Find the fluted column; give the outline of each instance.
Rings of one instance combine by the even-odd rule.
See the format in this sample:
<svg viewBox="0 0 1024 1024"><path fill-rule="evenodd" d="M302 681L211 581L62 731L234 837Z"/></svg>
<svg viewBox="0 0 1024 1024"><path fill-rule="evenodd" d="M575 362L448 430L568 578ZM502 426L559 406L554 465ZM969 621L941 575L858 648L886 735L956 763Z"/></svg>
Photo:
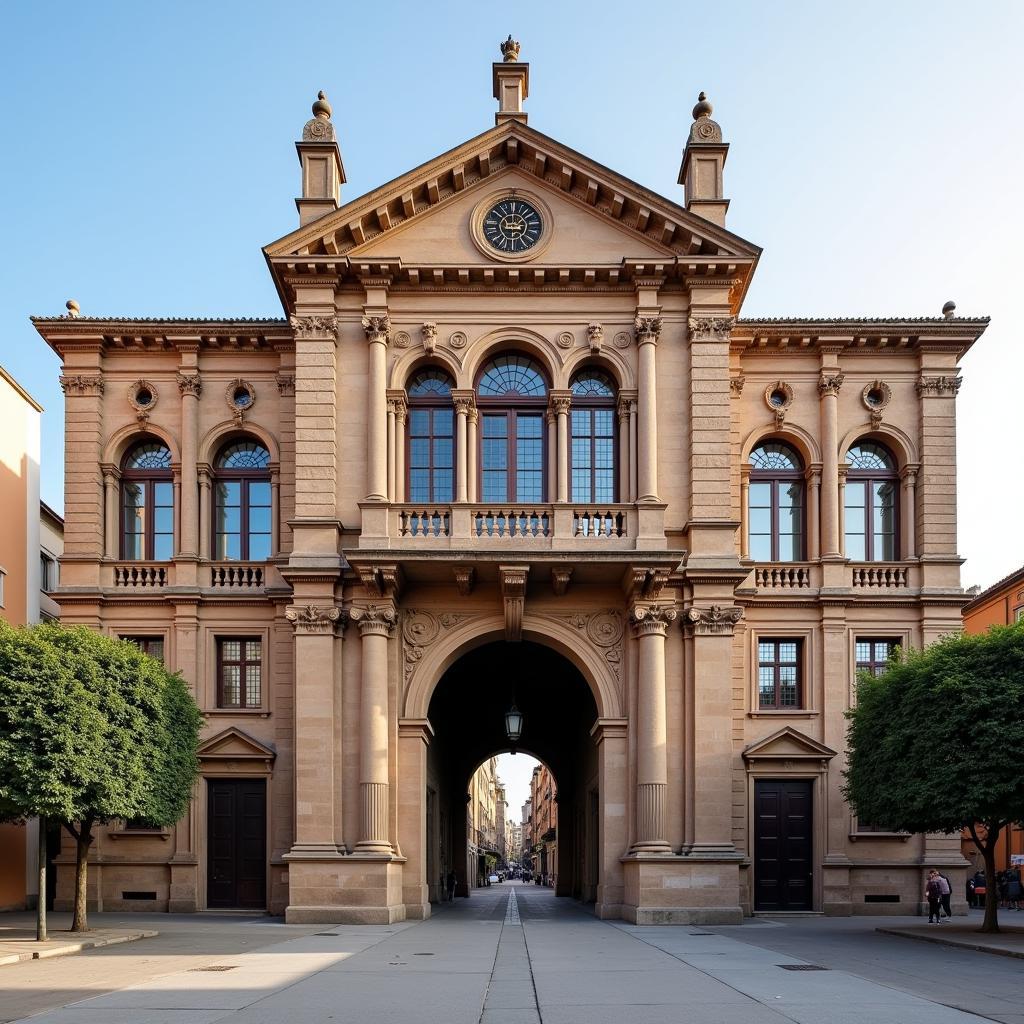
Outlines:
<svg viewBox="0 0 1024 1024"><path fill-rule="evenodd" d="M555 500L562 503L569 501L569 412L571 404L571 392L554 392L550 398L556 418L556 433L557 437L556 448L556 489Z"/></svg>
<svg viewBox="0 0 1024 1024"><path fill-rule="evenodd" d="M618 459L619 463L618 482L618 501L623 503L629 501L630 461L629 422L629 400L620 396L616 407L618 430Z"/></svg>
<svg viewBox="0 0 1024 1024"><path fill-rule="evenodd" d="M639 441L638 464L638 501L658 501L657 459L658 453L656 392L656 348L662 324L660 317L647 317L637 316L635 325L638 350L639 376L638 386Z"/></svg>
<svg viewBox="0 0 1024 1024"><path fill-rule="evenodd" d="M807 485L807 521L805 525L805 532L807 543L806 556L809 561L817 561L820 556L820 505L821 471L820 467L811 467L805 477Z"/></svg>
<svg viewBox="0 0 1024 1024"><path fill-rule="evenodd" d="M479 413L474 404L468 411L468 497L470 502L478 502L479 483L478 456L479 445L478 436Z"/></svg>
<svg viewBox="0 0 1024 1024"><path fill-rule="evenodd" d="M841 558L840 532L839 475L838 452L838 394L844 379L844 375L824 370L819 382L820 408L820 420L823 454L821 506L821 538L822 558Z"/></svg>
<svg viewBox="0 0 1024 1024"><path fill-rule="evenodd" d="M367 461L368 501L387 501L388 476L387 439L386 355L390 334L390 321L388 315L378 316L363 316L362 323L369 346L369 363L367 409Z"/></svg>
<svg viewBox="0 0 1024 1024"><path fill-rule="evenodd" d="M388 641L394 632L396 614L392 605L371 605L352 609L352 619L358 623L362 645L362 676L360 712L360 837L356 847L357 852L390 855L393 851L389 836L389 762Z"/></svg>
<svg viewBox="0 0 1024 1024"><path fill-rule="evenodd" d="M212 532L211 519L211 471L209 466L204 464L198 468L197 472L199 491L199 545L200 557L207 560L211 558L211 536Z"/></svg>
<svg viewBox="0 0 1024 1024"><path fill-rule="evenodd" d="M633 633L638 642L637 750L636 838L631 852L664 854L671 852L666 836L665 816L668 779L666 701L665 644L667 627L678 615L671 604L636 605L631 611Z"/></svg>
<svg viewBox="0 0 1024 1024"><path fill-rule="evenodd" d="M917 557L916 543L916 490L917 466L906 466L901 473L902 485L901 521L898 528L902 538L902 545L901 558L906 559L912 559Z"/></svg>
<svg viewBox="0 0 1024 1024"><path fill-rule="evenodd" d="M394 501L403 503L406 499L406 428L408 412L407 402L404 396L395 400L395 413L396 417L395 436L395 486Z"/></svg>
<svg viewBox="0 0 1024 1024"><path fill-rule="evenodd" d="M456 447L455 502L468 502L468 478L469 474L468 455L468 416L473 403L473 392L453 391L452 398L456 414L456 428L455 433Z"/></svg>
<svg viewBox="0 0 1024 1024"><path fill-rule="evenodd" d="M199 553L198 544L198 477L197 473L198 451L198 405L202 387L199 375L195 373L183 374L179 373L177 379L182 398L181 445L181 525L179 554L186 557L197 558Z"/></svg>
<svg viewBox="0 0 1024 1024"><path fill-rule="evenodd" d="M114 466L104 465L102 469L104 486L104 557L116 560L120 556L119 543L120 523L119 510L119 474Z"/></svg>

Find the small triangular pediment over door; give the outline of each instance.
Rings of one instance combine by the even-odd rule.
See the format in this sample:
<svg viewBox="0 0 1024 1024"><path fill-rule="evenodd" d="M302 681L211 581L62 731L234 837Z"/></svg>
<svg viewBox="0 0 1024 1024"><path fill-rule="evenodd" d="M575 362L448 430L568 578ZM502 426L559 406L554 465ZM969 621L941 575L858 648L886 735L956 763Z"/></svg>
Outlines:
<svg viewBox="0 0 1024 1024"><path fill-rule="evenodd" d="M277 753L274 749L235 727L231 727L212 736L200 744L197 755L204 768L213 762L260 762L267 766L273 763Z"/></svg>
<svg viewBox="0 0 1024 1024"><path fill-rule="evenodd" d="M772 762L777 763L792 762L813 763L819 765L825 764L836 755L836 751L791 727L787 726L747 746L742 755L747 764Z"/></svg>

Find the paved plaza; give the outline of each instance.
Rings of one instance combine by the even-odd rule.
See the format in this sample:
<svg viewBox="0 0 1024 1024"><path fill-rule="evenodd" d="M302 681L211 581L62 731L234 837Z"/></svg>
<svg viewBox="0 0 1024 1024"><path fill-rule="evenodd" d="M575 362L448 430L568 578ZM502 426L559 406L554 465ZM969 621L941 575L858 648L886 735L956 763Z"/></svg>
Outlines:
<svg viewBox="0 0 1024 1024"><path fill-rule="evenodd" d="M287 926L271 919L214 916L166 917L157 937L64 959L11 965L0 972L0 1021L29 1018L37 1024L300 1024L311 1022L395 1024L603 1024L607 1022L730 1024L854 1024L977 1024L979 1016L1012 1024L1024 1024L1024 972L1020 960L877 934L878 919L756 920L735 928L645 927L600 921L547 889L507 882L441 907L428 921L377 927Z"/></svg>

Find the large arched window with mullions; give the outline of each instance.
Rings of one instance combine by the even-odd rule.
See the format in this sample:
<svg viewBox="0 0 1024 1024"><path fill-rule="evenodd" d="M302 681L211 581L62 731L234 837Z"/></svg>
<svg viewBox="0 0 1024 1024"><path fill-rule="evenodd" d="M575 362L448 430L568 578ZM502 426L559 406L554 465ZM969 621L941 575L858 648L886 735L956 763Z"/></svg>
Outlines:
<svg viewBox="0 0 1024 1024"><path fill-rule="evenodd" d="M748 497L748 523L749 555L754 561L769 562L799 561L805 557L804 470L799 456L792 447L782 441L767 441L758 446L750 455L750 475Z"/></svg>
<svg viewBox="0 0 1024 1024"><path fill-rule="evenodd" d="M480 438L481 496L484 502L518 502L539 503L545 501L545 414L548 386L538 362L524 355L509 353L498 356L483 367L477 386L478 405L481 422Z"/></svg>
<svg viewBox="0 0 1024 1024"><path fill-rule="evenodd" d="M174 513L173 482L170 451L162 441L150 438L136 445L126 454L121 466L121 558L135 560L166 561L172 559L174 551Z"/></svg>
<svg viewBox="0 0 1024 1024"><path fill-rule="evenodd" d="M847 454L847 476L844 490L845 542L845 556L854 561L894 561L897 557L898 513L898 477L896 460L887 448L874 442L862 441L852 446Z"/></svg>
<svg viewBox="0 0 1024 1024"><path fill-rule="evenodd" d="M272 497L269 452L260 442L249 439L238 439L222 448L215 461L213 537L214 559L221 560L266 561L272 553Z"/></svg>
<svg viewBox="0 0 1024 1024"><path fill-rule="evenodd" d="M614 502L616 498L615 433L615 413L616 391L613 379L605 372L596 368L585 368L576 374L571 382L572 402L570 418L571 428L570 468L571 472L571 499L575 502L597 503Z"/></svg>
<svg viewBox="0 0 1024 1024"><path fill-rule="evenodd" d="M407 385L408 405L408 502L449 503L453 501L454 489L454 417L451 393L453 385L452 378L444 371L435 367L426 367L414 375Z"/></svg>

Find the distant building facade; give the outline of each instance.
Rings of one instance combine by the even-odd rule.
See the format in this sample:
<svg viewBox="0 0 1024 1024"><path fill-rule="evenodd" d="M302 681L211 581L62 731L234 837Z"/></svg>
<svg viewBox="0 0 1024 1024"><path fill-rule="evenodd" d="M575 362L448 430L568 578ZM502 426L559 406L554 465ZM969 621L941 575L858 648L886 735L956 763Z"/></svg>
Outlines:
<svg viewBox="0 0 1024 1024"><path fill-rule="evenodd" d="M631 922L734 922L755 911L901 912L918 908L922 863L962 879L965 866L956 837L887 835L857 821L841 795L846 719L858 669L881 665L894 645L920 646L958 627L963 603L956 539L956 402L959 361L987 326L947 306L941 317L749 319L740 315L761 250L726 227L723 131L705 98L695 106L681 165L682 202L663 197L527 125L528 69L511 40L493 71L496 125L354 202L340 203L345 174L328 102L319 98L296 146L302 171L298 229L264 249L283 319L130 319L68 315L34 320L62 361L67 408L67 543L59 595L63 619L137 641L185 675L206 715L199 784L188 816L157 836L114 824L98 835L91 876L106 909L268 908L296 921L386 922L428 915L449 869L467 892L480 868L473 772L510 743L506 711L523 712L520 749L541 758L557 782L535 800L530 823L559 893ZM807 238L808 259L828 259L829 240ZM71 897L71 866L58 879L59 902Z"/></svg>
<svg viewBox="0 0 1024 1024"><path fill-rule="evenodd" d="M558 794L555 780L549 768L542 764L535 768L531 778L531 812L530 833L531 865L533 874L542 884L555 887L557 883L558 867L558 837L557 833L558 817Z"/></svg>

